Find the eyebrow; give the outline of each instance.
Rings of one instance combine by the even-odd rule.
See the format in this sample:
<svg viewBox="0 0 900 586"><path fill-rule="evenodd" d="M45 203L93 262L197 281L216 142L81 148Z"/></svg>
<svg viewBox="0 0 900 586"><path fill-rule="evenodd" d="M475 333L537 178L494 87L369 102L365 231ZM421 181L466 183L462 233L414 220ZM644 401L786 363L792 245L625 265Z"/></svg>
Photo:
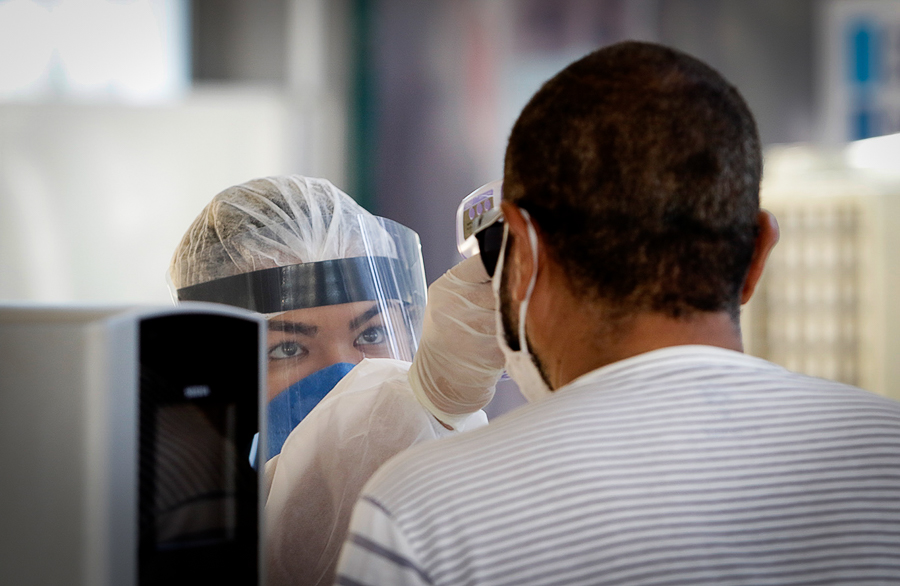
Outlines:
<svg viewBox="0 0 900 586"><path fill-rule="evenodd" d="M317 326L312 325L301 322L297 322L280 320L268 321L268 329L271 330L304 335L309 336L315 336L318 330Z"/></svg>
<svg viewBox="0 0 900 586"><path fill-rule="evenodd" d="M381 310L380 306L376 303L370 308L361 314L354 318L349 323L349 328L351 331L355 330L375 316L379 314Z"/></svg>

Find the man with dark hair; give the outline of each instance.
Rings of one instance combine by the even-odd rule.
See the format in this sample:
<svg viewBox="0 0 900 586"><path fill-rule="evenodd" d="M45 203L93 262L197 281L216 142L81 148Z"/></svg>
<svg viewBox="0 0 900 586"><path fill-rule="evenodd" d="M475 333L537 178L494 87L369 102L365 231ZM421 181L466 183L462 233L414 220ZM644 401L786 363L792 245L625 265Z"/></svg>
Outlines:
<svg viewBox="0 0 900 586"><path fill-rule="evenodd" d="M601 49L568 66L544 85L523 110L512 131L507 149L502 202L504 239L492 282L499 301L499 341L509 372L532 403L479 430L417 448L391 460L368 482L356 507L338 572L340 584L723 584L900 583L900 404L856 388L801 375L742 353L738 308L751 296L779 232L773 217L758 206L762 154L753 117L738 92L711 68L685 54L653 44L627 42Z"/></svg>
<svg viewBox="0 0 900 586"><path fill-rule="evenodd" d="M510 136L504 180L504 199L531 213L546 239L549 252L572 282L572 290L628 313L650 310L676 318L700 311L738 314L739 296L757 237L758 193L762 169L760 145L753 117L736 90L715 72L701 63L655 47L626 44L600 52L575 64L547 84L522 113Z"/></svg>

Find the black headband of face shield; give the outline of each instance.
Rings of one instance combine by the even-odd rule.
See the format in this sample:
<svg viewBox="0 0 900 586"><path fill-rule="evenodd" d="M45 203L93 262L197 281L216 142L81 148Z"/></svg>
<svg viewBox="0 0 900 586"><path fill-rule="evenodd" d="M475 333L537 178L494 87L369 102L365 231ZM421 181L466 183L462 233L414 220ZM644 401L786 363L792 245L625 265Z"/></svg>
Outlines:
<svg viewBox="0 0 900 586"><path fill-rule="evenodd" d="M502 245L503 233L503 223L502 216L498 216L497 220L475 233L475 237L478 243L480 256L483 264L489 276L493 277L499 257Z"/></svg>
<svg viewBox="0 0 900 586"><path fill-rule="evenodd" d="M396 277L402 273L402 268L396 259L385 257L353 257L279 267L244 273L178 289L177 293L179 301L206 301L244 308L263 314L360 301L392 299L408 302L413 300L402 298Z"/></svg>

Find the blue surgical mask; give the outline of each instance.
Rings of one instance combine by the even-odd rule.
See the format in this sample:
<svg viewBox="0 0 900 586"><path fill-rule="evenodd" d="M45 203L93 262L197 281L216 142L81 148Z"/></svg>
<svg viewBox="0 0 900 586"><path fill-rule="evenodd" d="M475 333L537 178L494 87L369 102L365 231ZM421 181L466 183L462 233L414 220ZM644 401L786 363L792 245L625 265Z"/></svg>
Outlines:
<svg viewBox="0 0 900 586"><path fill-rule="evenodd" d="M347 363L336 363L320 370L298 381L280 393L268 403L267 414L268 460L279 454L286 439L291 432L355 365Z"/></svg>

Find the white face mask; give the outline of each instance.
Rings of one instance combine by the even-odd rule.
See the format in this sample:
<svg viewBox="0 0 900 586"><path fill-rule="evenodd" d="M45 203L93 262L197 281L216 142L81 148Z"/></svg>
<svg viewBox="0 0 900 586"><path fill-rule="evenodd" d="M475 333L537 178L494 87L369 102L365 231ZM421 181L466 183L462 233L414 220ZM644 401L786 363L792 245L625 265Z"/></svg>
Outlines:
<svg viewBox="0 0 900 586"><path fill-rule="evenodd" d="M529 351L525 331L527 310L536 281L538 266L538 247L537 236L527 211L521 210L527 224L531 250L534 266L525 297L519 306L518 331L519 351L512 350L507 343L502 320L500 296L500 287L508 237L508 223L504 225L503 240L497 265L492 278L492 288L496 302L495 318L496 322L496 334L500 348L505 356L507 373L517 384L522 394L530 403L549 396L552 392L544 380Z"/></svg>

